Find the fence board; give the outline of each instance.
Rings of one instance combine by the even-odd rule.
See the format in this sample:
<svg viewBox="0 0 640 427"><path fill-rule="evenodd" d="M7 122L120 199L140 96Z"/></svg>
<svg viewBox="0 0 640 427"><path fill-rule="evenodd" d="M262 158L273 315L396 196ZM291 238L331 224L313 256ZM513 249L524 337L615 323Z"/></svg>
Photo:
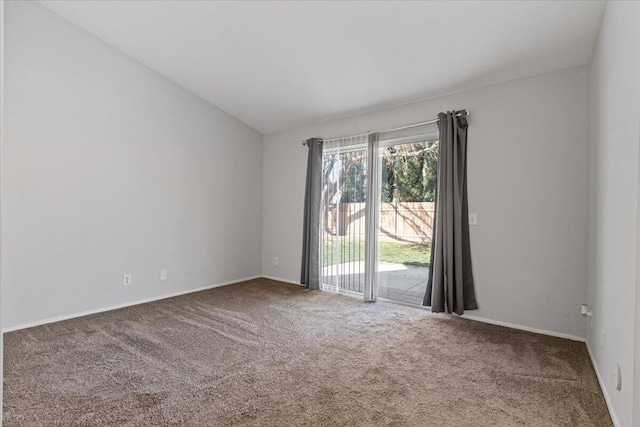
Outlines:
<svg viewBox="0 0 640 427"><path fill-rule="evenodd" d="M404 242L409 243L427 244L431 242L434 207L434 202L392 202L380 204L380 222L381 232L379 237L380 241ZM348 235L364 241L365 219L365 203L340 203L338 207L335 203L329 207L328 229L333 235L339 229L341 235Z"/></svg>

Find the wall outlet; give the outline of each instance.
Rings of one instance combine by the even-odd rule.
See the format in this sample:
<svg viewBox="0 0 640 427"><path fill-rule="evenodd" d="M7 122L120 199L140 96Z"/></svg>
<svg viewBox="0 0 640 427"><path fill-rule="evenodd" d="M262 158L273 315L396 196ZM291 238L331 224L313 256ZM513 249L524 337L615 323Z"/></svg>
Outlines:
<svg viewBox="0 0 640 427"><path fill-rule="evenodd" d="M602 328L601 330L600 339L600 346L603 351L605 347L605 332Z"/></svg>
<svg viewBox="0 0 640 427"><path fill-rule="evenodd" d="M274 261L273 262L275 266L279 265L279 261L278 257L274 257Z"/></svg>
<svg viewBox="0 0 640 427"><path fill-rule="evenodd" d="M130 286L132 283L132 275L130 274L124 274L122 277L122 286Z"/></svg>
<svg viewBox="0 0 640 427"><path fill-rule="evenodd" d="M162 269L161 271L160 269L160 280L162 281L166 281L168 276L168 273L166 269Z"/></svg>
<svg viewBox="0 0 640 427"><path fill-rule="evenodd" d="M473 225L473 226L477 225L477 214L475 213L469 213L469 225Z"/></svg>

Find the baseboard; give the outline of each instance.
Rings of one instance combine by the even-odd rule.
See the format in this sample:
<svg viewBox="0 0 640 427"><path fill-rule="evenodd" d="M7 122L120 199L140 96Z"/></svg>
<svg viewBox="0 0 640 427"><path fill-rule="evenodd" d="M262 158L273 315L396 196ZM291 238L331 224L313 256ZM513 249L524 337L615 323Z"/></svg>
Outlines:
<svg viewBox="0 0 640 427"><path fill-rule="evenodd" d="M295 281L271 276L262 275L261 277L272 280L287 283L294 284L300 286L304 286L299 281Z"/></svg>
<svg viewBox="0 0 640 427"><path fill-rule="evenodd" d="M613 409L613 405L605 387L603 379L600 373L588 341L585 341L589 356L597 378L602 392L609 412L610 417L614 426L617 427L622 427L618 420Z"/></svg>
<svg viewBox="0 0 640 427"><path fill-rule="evenodd" d="M104 307L66 315L58 316L24 324L3 328L3 333L10 332L33 327L57 322L90 315L118 309L170 298L197 292L233 284L260 278L263 276L258 275L245 278L222 282L194 289L186 290L154 297L147 298L130 302Z"/></svg>
<svg viewBox="0 0 640 427"><path fill-rule="evenodd" d="M583 337L552 331L544 330L526 326L505 322L473 316L471 315L464 314L459 317L475 321L507 327L511 328L535 333L545 335L557 337L581 342L586 342L586 339Z"/></svg>

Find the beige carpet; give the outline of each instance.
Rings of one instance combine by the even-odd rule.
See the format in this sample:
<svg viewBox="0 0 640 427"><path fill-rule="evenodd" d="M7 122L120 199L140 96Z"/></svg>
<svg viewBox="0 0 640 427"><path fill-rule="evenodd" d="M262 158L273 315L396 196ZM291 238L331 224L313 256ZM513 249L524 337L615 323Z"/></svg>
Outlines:
<svg viewBox="0 0 640 427"><path fill-rule="evenodd" d="M5 375L4 426L386 426L612 426L584 344L441 315L433 315L425 310L387 303L365 304L356 298L316 291L305 291L300 287L261 279L176 298L5 334Z"/></svg>

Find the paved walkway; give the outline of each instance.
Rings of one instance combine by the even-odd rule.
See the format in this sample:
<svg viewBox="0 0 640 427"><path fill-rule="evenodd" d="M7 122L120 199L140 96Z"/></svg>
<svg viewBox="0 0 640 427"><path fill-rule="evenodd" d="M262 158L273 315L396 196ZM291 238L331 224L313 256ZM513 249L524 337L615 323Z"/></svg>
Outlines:
<svg viewBox="0 0 640 427"><path fill-rule="evenodd" d="M378 263L378 296L404 302L421 305L426 290L428 271L427 267L406 266L402 264L384 263ZM340 282L344 284L344 290L362 293L364 281L364 261L328 266L324 268L324 283L335 284L338 277L340 277Z"/></svg>

